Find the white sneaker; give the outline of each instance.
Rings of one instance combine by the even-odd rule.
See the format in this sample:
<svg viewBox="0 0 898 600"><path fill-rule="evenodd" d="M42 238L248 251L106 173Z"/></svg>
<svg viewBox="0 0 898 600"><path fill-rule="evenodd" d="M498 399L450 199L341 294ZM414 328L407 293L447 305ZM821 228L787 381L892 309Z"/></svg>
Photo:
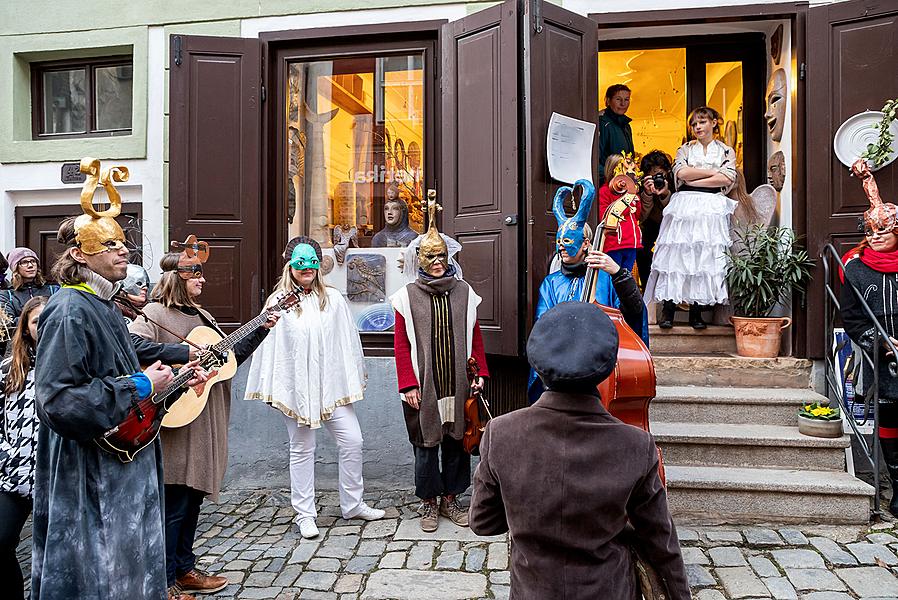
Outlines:
<svg viewBox="0 0 898 600"><path fill-rule="evenodd" d="M301 519L298 524L302 538L311 539L319 536L319 531L316 525L313 517L306 517Z"/></svg>
<svg viewBox="0 0 898 600"><path fill-rule="evenodd" d="M358 513L351 517L346 517L349 519L361 519L367 521L372 521L384 518L385 514L384 510L372 508L363 502Z"/></svg>

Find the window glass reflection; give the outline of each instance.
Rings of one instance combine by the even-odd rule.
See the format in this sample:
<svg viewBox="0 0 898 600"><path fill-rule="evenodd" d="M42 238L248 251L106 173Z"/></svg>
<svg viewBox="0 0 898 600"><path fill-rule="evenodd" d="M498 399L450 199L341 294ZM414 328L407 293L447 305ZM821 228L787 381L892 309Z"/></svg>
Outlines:
<svg viewBox="0 0 898 600"><path fill-rule="evenodd" d="M43 107L44 133L78 133L87 131L86 116L86 71L82 69L51 71L43 73Z"/></svg>

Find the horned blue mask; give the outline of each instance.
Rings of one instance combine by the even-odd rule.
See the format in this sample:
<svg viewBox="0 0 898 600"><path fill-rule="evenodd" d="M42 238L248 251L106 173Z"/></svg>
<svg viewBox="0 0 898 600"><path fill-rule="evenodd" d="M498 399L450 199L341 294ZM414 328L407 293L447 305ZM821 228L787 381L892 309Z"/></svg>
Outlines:
<svg viewBox="0 0 898 600"><path fill-rule="evenodd" d="M581 179L576 181L573 188L565 186L559 188L555 195L553 203L553 212L558 223L558 229L556 235L556 251L560 252L562 248L572 257L576 255L583 246L584 238L584 230L595 196L595 188L589 180ZM582 195L576 213L571 217L567 217L564 210L564 202L578 185L582 188Z"/></svg>

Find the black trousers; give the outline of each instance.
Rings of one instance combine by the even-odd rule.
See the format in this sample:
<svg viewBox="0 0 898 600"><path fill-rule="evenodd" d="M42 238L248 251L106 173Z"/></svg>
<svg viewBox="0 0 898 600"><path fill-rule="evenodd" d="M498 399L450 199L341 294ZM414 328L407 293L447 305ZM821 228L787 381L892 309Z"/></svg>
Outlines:
<svg viewBox="0 0 898 600"><path fill-rule="evenodd" d="M165 504L165 529L167 586L173 586L178 577L187 573L195 567L196 559L193 548L201 505L206 494L184 485L172 485L166 484L164 488Z"/></svg>
<svg viewBox="0 0 898 600"><path fill-rule="evenodd" d="M414 446L415 464L415 493L417 497L427 500L441 496L462 494L471 485L471 459L469 454L465 452L460 440L456 440L450 436L445 435L440 445L429 448Z"/></svg>
<svg viewBox="0 0 898 600"><path fill-rule="evenodd" d="M642 248L637 250L636 263L638 269L639 279L639 287L644 292L645 288L651 269L653 258L653 254L652 250L659 234L660 227L660 223L648 219L641 224L642 232Z"/></svg>
<svg viewBox="0 0 898 600"><path fill-rule="evenodd" d="M20 540L21 531L32 509L32 500L15 493L5 492L0 492L0 580L4 589L8 590L9 595L4 594L5 598L18 599L24 598L24 587L23 574L16 556L16 549Z"/></svg>

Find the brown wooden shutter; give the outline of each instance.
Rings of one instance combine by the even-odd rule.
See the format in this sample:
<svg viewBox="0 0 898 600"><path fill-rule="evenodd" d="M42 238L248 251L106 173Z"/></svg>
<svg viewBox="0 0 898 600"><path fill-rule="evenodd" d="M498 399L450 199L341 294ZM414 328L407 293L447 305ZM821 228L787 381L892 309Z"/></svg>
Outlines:
<svg viewBox="0 0 898 600"><path fill-rule="evenodd" d="M483 299L477 313L488 353L517 355L520 349L519 282L518 101L518 48L516 2L506 2L445 25L442 32L442 115L442 161L440 173L443 230L463 244L460 260L466 280Z"/></svg>
<svg viewBox="0 0 898 600"><path fill-rule="evenodd" d="M549 175L546 152L547 129L551 114L555 112L598 124L597 26L593 20L546 2L527 2L524 22L525 56L530 60L524 67L526 106L523 120L526 131L527 148L524 179L527 223L526 256L528 270L525 278L526 294L525 331L529 332L534 316L539 287L547 272L548 262L555 250L556 220L552 213L552 202L558 187L568 184L553 180ZM593 147L593 182L598 183L598 128ZM590 221L594 224L598 208L597 193Z"/></svg>
<svg viewBox="0 0 898 600"><path fill-rule="evenodd" d="M261 195L261 42L253 39L174 35L170 43L169 206L169 235L172 240L183 240L191 233L211 244L211 255L205 266L206 283L201 302L224 327L232 327L250 319L261 309L261 222L263 205Z"/></svg>
<svg viewBox="0 0 898 600"><path fill-rule="evenodd" d="M807 33L807 143L806 154L808 249L813 256L818 256L824 245L830 242L845 252L863 239L858 229L858 219L869 206L860 184L838 160L833 150L833 136L841 124L854 114L868 110L879 110L887 99L898 97L898 3L858 0L816 7L809 10ZM812 357L822 357L825 346L823 324L823 272L818 268L809 293L806 334L807 354ZM898 166L894 163L874 173L884 201L898 202Z"/></svg>

